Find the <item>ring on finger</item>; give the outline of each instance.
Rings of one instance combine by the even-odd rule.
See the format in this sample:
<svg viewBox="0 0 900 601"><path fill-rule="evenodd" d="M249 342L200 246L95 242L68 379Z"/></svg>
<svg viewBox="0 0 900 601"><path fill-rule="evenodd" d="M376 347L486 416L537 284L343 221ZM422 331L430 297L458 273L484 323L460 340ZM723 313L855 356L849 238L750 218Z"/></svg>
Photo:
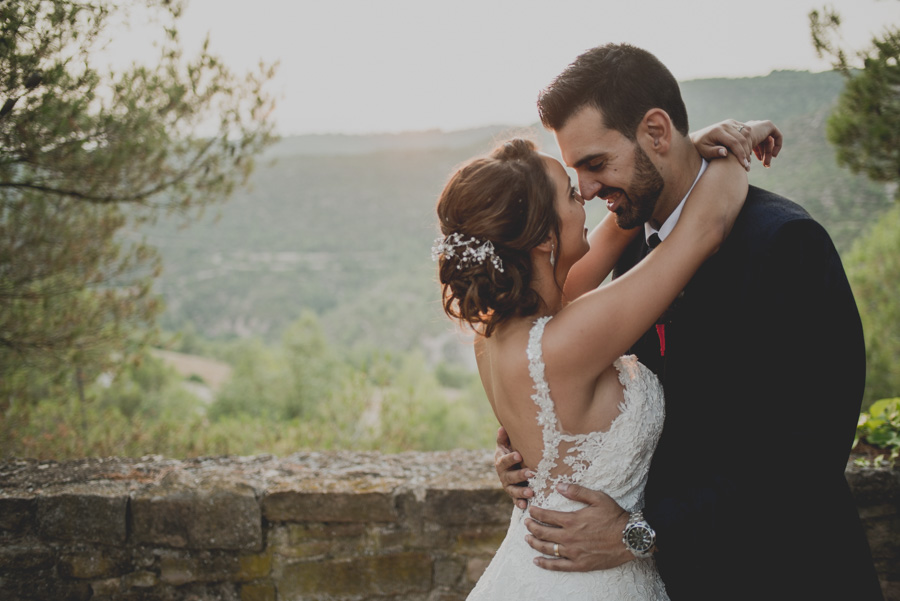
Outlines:
<svg viewBox="0 0 900 601"><path fill-rule="evenodd" d="M554 543L553 550L554 555L558 558L562 556L560 554L559 551L559 543Z"/></svg>
<svg viewBox="0 0 900 601"><path fill-rule="evenodd" d="M743 130L745 126L743 124L738 128L738 131L740 134Z"/></svg>

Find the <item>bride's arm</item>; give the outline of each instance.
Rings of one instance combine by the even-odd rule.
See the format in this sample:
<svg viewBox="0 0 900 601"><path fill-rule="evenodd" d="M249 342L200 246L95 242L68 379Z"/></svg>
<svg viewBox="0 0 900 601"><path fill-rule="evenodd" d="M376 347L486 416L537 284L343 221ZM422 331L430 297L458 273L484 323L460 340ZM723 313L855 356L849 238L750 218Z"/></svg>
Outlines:
<svg viewBox="0 0 900 601"><path fill-rule="evenodd" d="M700 179L685 206L677 226L661 245L645 259L620 278L578 298L562 309L547 327L544 339L544 357L553 355L557 378L593 379L625 352L661 315L706 259L715 253L727 235L743 204L748 186L746 174L735 157L711 163L705 175Z"/></svg>
<svg viewBox="0 0 900 601"><path fill-rule="evenodd" d="M749 121L744 123L733 120L725 120L689 134L691 141L703 157L710 160L733 155L748 170L751 151L768 167L780 151L783 141L782 132L770 121ZM564 286L565 297L569 302L598 287L611 272L627 246L642 229L623 230L616 225L614 215L608 213L589 235L590 251L571 268Z"/></svg>
<svg viewBox="0 0 900 601"><path fill-rule="evenodd" d="M617 226L614 213L608 213L594 229L589 236L590 249L586 255L572 266L564 285L564 297L570 301L598 287L611 272L623 252L628 245L644 228L634 228L630 230L623 230Z"/></svg>

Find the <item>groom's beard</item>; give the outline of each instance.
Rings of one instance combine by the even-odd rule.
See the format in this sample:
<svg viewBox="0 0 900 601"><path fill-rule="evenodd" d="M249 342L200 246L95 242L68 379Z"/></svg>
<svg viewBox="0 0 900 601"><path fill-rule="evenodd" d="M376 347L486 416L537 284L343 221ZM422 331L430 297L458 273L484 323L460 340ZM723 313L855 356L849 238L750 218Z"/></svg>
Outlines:
<svg viewBox="0 0 900 601"><path fill-rule="evenodd" d="M623 229L631 229L641 226L651 218L657 202L664 185L664 181L659 172L638 144L634 144L634 157L635 171L628 188L630 192L616 188L603 188L597 195L604 198L617 192L621 193L625 199L616 210L616 220L619 227Z"/></svg>

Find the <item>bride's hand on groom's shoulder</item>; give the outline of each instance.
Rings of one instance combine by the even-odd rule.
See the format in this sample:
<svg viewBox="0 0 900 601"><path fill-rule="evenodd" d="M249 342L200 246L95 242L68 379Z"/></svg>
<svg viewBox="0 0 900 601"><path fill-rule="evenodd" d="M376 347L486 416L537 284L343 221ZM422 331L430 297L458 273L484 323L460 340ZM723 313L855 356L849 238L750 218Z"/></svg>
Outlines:
<svg viewBox="0 0 900 601"><path fill-rule="evenodd" d="M526 526L530 533L525 539L531 547L544 555L535 558L535 564L542 568L557 571L582 572L613 568L634 559L634 555L628 550L621 539L629 516L612 498L602 492L591 490L575 484L561 484L556 488L564 497L587 504L585 508L572 512L561 512L532 507L530 511L531 519L526 519Z"/></svg>
<svg viewBox="0 0 900 601"><path fill-rule="evenodd" d="M767 120L747 121L746 126L750 128L751 144L754 153L758 159L762 162L765 167L770 167L772 158L777 157L783 145L783 134L771 121Z"/></svg>
<svg viewBox="0 0 900 601"><path fill-rule="evenodd" d="M531 470L522 466L522 458L520 454L512 449L510 439L502 425L498 430L494 460L495 468L504 489L514 501L517 507L523 510L527 508L528 501L534 494L532 489L527 486L527 479L535 474Z"/></svg>
<svg viewBox="0 0 900 601"><path fill-rule="evenodd" d="M744 166L749 172L751 161L751 153L759 159L765 167L769 167L773 158L777 157L783 145L783 134L775 124L768 120L757 120L742 122L730 119L709 126L690 134L690 138L700 155L709 160L727 156L730 151Z"/></svg>

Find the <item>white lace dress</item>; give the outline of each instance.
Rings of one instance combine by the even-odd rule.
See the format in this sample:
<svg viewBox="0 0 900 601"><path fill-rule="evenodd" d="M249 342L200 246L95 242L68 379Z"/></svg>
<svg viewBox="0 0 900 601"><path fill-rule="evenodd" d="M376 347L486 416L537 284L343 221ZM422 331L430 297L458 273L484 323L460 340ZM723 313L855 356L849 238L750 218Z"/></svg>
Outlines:
<svg viewBox="0 0 900 601"><path fill-rule="evenodd" d="M541 344L544 328L550 317L537 319L531 330L527 352L535 392L531 397L539 407L538 420L543 429L543 455L534 477L528 482L536 493L532 503L540 507L562 511L574 511L583 506L560 495L554 488L558 482L574 482L591 489L604 491L630 512L643 508L643 495L651 458L662 430L664 417L663 390L656 376L633 356L620 357L615 363L624 392L624 401L620 406L620 412L606 432L572 435L562 432L545 378ZM667 595L652 558L632 560L614 569L581 573L568 573L543 570L532 563L537 552L524 541L528 532L523 523L529 512L514 508L508 533L490 564L467 599L472 600L569 600L592 599L623 601L632 600L668 600Z"/></svg>

